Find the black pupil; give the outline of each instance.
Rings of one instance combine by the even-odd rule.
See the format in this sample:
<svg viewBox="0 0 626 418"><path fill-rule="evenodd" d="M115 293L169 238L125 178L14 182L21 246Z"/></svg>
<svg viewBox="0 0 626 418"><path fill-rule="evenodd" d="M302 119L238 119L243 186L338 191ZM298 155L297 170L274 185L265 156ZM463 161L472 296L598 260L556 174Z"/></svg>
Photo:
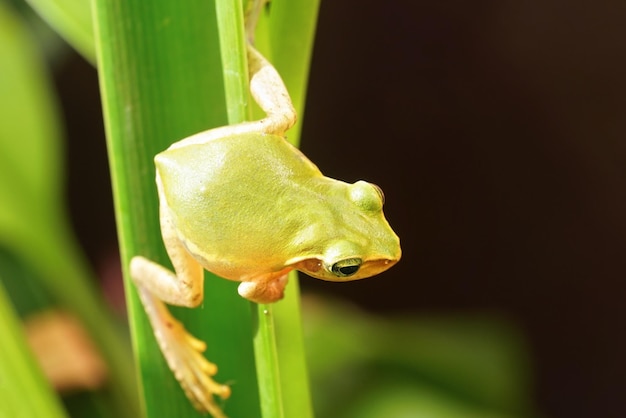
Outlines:
<svg viewBox="0 0 626 418"><path fill-rule="evenodd" d="M334 275L338 277L345 277L350 276L356 273L359 269L363 261L359 258L349 258L337 262L332 265L331 270Z"/></svg>
<svg viewBox="0 0 626 418"><path fill-rule="evenodd" d="M359 268L359 266L357 265L354 265L350 266L344 266L339 268L340 273L345 276L349 276L357 272Z"/></svg>

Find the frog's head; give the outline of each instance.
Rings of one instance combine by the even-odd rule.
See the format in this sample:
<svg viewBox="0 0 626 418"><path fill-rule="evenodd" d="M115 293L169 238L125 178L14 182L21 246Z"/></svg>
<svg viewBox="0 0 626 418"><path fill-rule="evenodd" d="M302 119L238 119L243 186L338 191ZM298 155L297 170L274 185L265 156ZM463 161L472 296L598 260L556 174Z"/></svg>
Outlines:
<svg viewBox="0 0 626 418"><path fill-rule="evenodd" d="M316 278L332 281L349 281L369 277L385 271L399 261L401 254L399 239L387 222L382 211L384 196L381 189L377 186L363 181L359 181L353 184L346 185L346 204L341 210L341 222L343 227L337 229L342 232L328 231L329 240L323 240L324 244L315 254L311 254L306 258L300 259L294 267L303 272Z"/></svg>

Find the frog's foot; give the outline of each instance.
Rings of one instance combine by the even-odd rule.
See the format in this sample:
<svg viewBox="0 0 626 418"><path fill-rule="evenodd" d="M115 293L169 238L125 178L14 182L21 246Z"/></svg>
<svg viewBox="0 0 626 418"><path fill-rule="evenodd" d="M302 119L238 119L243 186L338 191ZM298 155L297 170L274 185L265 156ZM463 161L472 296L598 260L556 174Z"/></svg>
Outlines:
<svg viewBox="0 0 626 418"><path fill-rule="evenodd" d="M288 273L293 269L290 267L278 272L248 280L242 281L238 288L239 295L253 302L266 304L275 302L282 299L284 295L284 289L288 280Z"/></svg>
<svg viewBox="0 0 626 418"><path fill-rule="evenodd" d="M217 366L206 359L202 354L206 348L206 344L188 333L181 323L172 317L164 304L155 298L151 301L157 315L153 323L153 328L158 342L169 367L180 384L185 393L196 409L202 412L209 412L213 418L227 418L216 402L215 395L225 400L230 396L231 390L229 386L217 383L212 378L217 372Z"/></svg>

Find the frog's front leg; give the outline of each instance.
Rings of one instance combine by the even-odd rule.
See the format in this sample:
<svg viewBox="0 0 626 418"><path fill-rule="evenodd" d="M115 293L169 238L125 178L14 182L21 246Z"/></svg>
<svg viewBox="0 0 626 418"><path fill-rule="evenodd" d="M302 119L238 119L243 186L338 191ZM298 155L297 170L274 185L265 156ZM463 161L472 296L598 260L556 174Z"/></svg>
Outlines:
<svg viewBox="0 0 626 418"><path fill-rule="evenodd" d="M172 144L168 150L194 145L204 144L217 139L244 134L267 134L281 136L296 123L297 116L285 84L277 71L252 45L247 44L247 53L250 83L250 91L254 99L266 115L263 119L215 128L195 134Z"/></svg>
<svg viewBox="0 0 626 418"><path fill-rule="evenodd" d="M172 316L164 303L190 307L194 307L201 303L203 296L203 268L186 250L177 236L169 214L169 208L163 196L159 178L157 182L160 200L160 218L163 240L175 270L175 273L152 261L140 256L133 257L130 264L130 273L138 288L139 294L167 363L189 398L197 409L211 413L214 418L226 418L215 401L214 394L225 400L230 394L230 387L215 382L211 377L217 373L217 367L205 359L202 354L206 348L206 344L190 335L181 323Z"/></svg>

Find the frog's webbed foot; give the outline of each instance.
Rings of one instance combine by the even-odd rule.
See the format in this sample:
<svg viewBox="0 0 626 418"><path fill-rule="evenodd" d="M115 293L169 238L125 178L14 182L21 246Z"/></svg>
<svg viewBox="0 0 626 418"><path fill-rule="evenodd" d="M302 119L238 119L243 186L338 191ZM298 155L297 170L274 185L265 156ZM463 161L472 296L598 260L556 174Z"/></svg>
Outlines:
<svg viewBox="0 0 626 418"><path fill-rule="evenodd" d="M140 289L140 295L152 324L155 335L168 365L179 382L185 393L196 409L202 412L208 412L215 418L226 418L216 401L215 396L226 399L230 396L231 390L229 386L220 384L214 381L212 377L217 373L216 365L208 361L202 354L206 348L206 344L188 333L182 324L170 314L165 304L144 289Z"/></svg>
<svg viewBox="0 0 626 418"><path fill-rule="evenodd" d="M288 281L288 273L293 269L289 267L278 272L269 274L251 279L242 281L238 288L239 295L253 302L266 304L275 302L282 299L284 295L284 289Z"/></svg>

